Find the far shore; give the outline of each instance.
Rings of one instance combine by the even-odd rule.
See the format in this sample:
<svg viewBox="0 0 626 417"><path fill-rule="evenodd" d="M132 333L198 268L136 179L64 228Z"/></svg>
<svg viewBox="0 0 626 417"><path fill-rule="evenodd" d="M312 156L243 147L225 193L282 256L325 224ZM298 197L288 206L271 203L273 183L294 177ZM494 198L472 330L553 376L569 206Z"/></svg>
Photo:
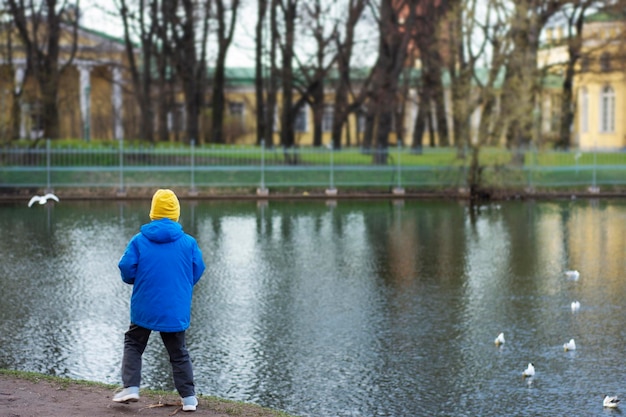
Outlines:
<svg viewBox="0 0 626 417"><path fill-rule="evenodd" d="M430 190L404 189L383 190L315 189L283 189L258 191L249 189L202 189L193 191L180 187L168 187L173 189L180 200L201 201L234 201L238 200L261 201L272 201L289 200L300 201L371 200L420 200L447 199L475 201L532 200L570 199L626 198L626 191L611 189L581 189L577 190L557 189L540 190L534 189L517 190L493 189L480 190L472 196L467 189ZM27 202L33 196L53 192L61 201L80 201L101 200L116 201L149 200L158 187L134 188L122 191L105 188L63 188L47 190L42 188L4 188L0 186L0 203L6 203L23 201Z"/></svg>

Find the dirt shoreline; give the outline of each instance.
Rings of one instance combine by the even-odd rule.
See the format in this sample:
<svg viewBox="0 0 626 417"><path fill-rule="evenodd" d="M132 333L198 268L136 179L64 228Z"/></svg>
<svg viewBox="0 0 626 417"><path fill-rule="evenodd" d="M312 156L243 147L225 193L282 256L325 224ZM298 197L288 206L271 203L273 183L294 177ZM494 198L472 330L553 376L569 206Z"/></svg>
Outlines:
<svg viewBox="0 0 626 417"><path fill-rule="evenodd" d="M142 390L139 402L125 404L113 403L112 398L119 388L97 383L59 378L29 373L19 373L11 371L1 371L0 376L0 417L100 417L123 416L155 416L164 417L174 415L224 417L234 416L245 417L290 417L285 413L260 407L256 405L223 400L213 397L200 396L198 409L194 412L182 412L180 404L180 398L174 393L151 392Z"/></svg>

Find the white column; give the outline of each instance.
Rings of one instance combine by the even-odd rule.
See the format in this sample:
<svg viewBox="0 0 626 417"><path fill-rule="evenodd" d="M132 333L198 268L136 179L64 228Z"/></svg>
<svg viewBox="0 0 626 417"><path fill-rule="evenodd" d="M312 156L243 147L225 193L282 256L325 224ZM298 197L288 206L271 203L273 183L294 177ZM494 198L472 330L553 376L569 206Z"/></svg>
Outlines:
<svg viewBox="0 0 626 417"><path fill-rule="evenodd" d="M25 66L23 65L17 65L15 68L15 93L19 95L24 80L25 74Z"/></svg>
<svg viewBox="0 0 626 417"><path fill-rule="evenodd" d="M122 104L123 106L122 87L122 73L121 68L117 66L113 68L112 103L113 103L114 130L114 138L118 140L123 139L124 132L123 131L123 111Z"/></svg>
<svg viewBox="0 0 626 417"><path fill-rule="evenodd" d="M15 91L16 95L20 93L23 89L23 84L25 76L25 65L17 65L15 68ZM26 126L25 122L28 115L24 110L24 105L25 104L21 103L20 108L20 138L26 138Z"/></svg>
<svg viewBox="0 0 626 417"><path fill-rule="evenodd" d="M91 66L82 64L77 66L80 74L79 80L80 84L79 89L80 103L81 115L83 126L83 130L87 140L89 139L91 122L90 102L91 90L90 78Z"/></svg>

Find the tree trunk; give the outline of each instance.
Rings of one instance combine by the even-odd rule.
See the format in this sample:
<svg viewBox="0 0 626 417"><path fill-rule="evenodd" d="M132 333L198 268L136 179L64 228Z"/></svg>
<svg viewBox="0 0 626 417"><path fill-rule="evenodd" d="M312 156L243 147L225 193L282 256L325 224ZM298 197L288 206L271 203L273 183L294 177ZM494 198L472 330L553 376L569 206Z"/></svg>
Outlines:
<svg viewBox="0 0 626 417"><path fill-rule="evenodd" d="M214 143L227 143L224 137L223 126L226 102L224 93L225 87L225 63L227 54L233 38L239 4L239 0L233 0L229 22L226 21L227 17L223 0L216 0L217 10L217 18L218 28L217 32L218 42L218 54L215 69L215 77L213 81L212 112L212 134Z"/></svg>
<svg viewBox="0 0 626 417"><path fill-rule="evenodd" d="M41 118L43 125L43 134L44 138L55 139L59 138L59 116L57 103L58 93L58 76L50 72L47 77L42 77L40 80L40 88L42 93L41 114Z"/></svg>
<svg viewBox="0 0 626 417"><path fill-rule="evenodd" d="M290 148L294 146L295 142L295 118L293 102L293 69L292 64L294 52L295 26L297 0L288 0L284 11L285 37L283 49L283 57L281 78L283 85L282 105L281 128L281 145L286 148Z"/></svg>
<svg viewBox="0 0 626 417"><path fill-rule="evenodd" d="M423 138L426 126L425 119L425 109L421 101L419 101L418 108L414 123L412 142L412 152L421 154L423 149Z"/></svg>
<svg viewBox="0 0 626 417"><path fill-rule="evenodd" d="M276 61L277 51L277 46L279 39L277 27L278 25L277 18L278 0L271 0L270 11L270 28L269 75L267 97L267 108L265 116L265 131L266 145L270 147L274 147L274 142L275 120L277 108L278 74L278 69Z"/></svg>
<svg viewBox="0 0 626 417"><path fill-rule="evenodd" d="M258 0L257 13L257 21L255 31L256 36L255 41L255 88L256 110L256 127L257 145L261 145L263 142L268 143L268 138L265 137L266 131L266 114L267 110L265 104L265 98L264 94L265 90L266 74L264 74L265 65L263 60L265 44L265 36L271 36L264 31L265 23L265 19L267 8L267 0Z"/></svg>
<svg viewBox="0 0 626 417"><path fill-rule="evenodd" d="M582 37L586 11L594 3L590 1L588 2L581 2L571 10L571 14L568 17L568 55L569 59L566 65L561 107L561 118L559 132L559 139L556 147L566 150L571 146L571 130L574 120L574 107L573 81L575 73L575 68L581 55L582 46L583 42Z"/></svg>
<svg viewBox="0 0 626 417"><path fill-rule="evenodd" d="M571 136L571 128L574 120L573 99L572 83L573 79L573 68L568 64L566 71L566 75L563 84L563 89L561 107L561 117L559 129L559 138L556 144L557 148L565 150L568 150L570 146Z"/></svg>
<svg viewBox="0 0 626 417"><path fill-rule="evenodd" d="M11 124L10 137L12 140L16 140L20 138L21 114L21 94L14 93L12 102L11 111Z"/></svg>
<svg viewBox="0 0 626 417"><path fill-rule="evenodd" d="M44 0L40 6L36 7L31 3L26 4L22 1L7 0L8 11L11 17L24 46L27 61L27 65L38 84L41 96L41 106L39 116L43 124L44 137L51 139L59 139L60 131L59 111L57 102L58 96L60 75L73 61L77 47L77 38L78 16L70 17L66 14L68 5L63 1L61 8L57 10L57 0ZM72 40L69 56L64 65L59 69L59 58L61 34L61 24L65 23L69 18L72 29Z"/></svg>
<svg viewBox="0 0 626 417"><path fill-rule="evenodd" d="M334 149L340 149L342 145L341 141L343 128L347 123L349 114L348 97L350 82L350 72L354 40L354 33L356 24L360 18L365 7L365 0L355 0L349 2L348 18L346 21L344 30L345 34L345 40L341 42L338 35L336 38L338 78L335 90L335 96L333 117L331 133L332 141ZM355 100L355 106L358 110L361 104L362 98ZM350 145L349 136L346 144Z"/></svg>
<svg viewBox="0 0 626 417"><path fill-rule="evenodd" d="M124 42L134 91L137 102L139 106L140 114L139 128L137 134L139 138L152 142L154 141L153 118L150 93L152 86L151 66L152 62L152 49L154 38L156 23L154 20L150 25L145 24L146 19L145 14L146 9L150 11L152 16L156 16L156 4L155 0L151 0L147 7L144 0L139 1L137 18L139 26L142 55L142 65L137 63L135 49L135 43L131 38L131 26L130 19L134 17L134 13L128 9L127 0L120 0L120 14L122 21L124 32Z"/></svg>
<svg viewBox="0 0 626 417"><path fill-rule="evenodd" d="M212 106L211 105L212 113L212 142L215 143L222 144L226 143L223 132L223 125L225 101L224 89L225 77L225 57L222 56L218 58L216 65L213 81Z"/></svg>
<svg viewBox="0 0 626 417"><path fill-rule="evenodd" d="M410 30L413 26L415 21L416 5L409 1L409 13L401 28L399 14L402 8L394 5L390 2L382 1L380 5L380 32L379 55L374 71L372 95L373 99L369 103L374 105L378 123L375 136L377 152L374 157L374 163L387 163L387 150L389 141L388 137L391 131L393 115L397 104L398 81L405 65L408 43L412 35Z"/></svg>
<svg viewBox="0 0 626 417"><path fill-rule="evenodd" d="M449 146L450 142L445 104L445 91L443 85L442 73L438 66L433 72L431 78L433 90L433 98L435 109L435 114L437 122L437 130L440 146Z"/></svg>
<svg viewBox="0 0 626 417"><path fill-rule="evenodd" d="M320 81L316 83L312 93L313 101L312 109L313 113L313 146L318 147L322 146L322 123L324 111L324 83Z"/></svg>

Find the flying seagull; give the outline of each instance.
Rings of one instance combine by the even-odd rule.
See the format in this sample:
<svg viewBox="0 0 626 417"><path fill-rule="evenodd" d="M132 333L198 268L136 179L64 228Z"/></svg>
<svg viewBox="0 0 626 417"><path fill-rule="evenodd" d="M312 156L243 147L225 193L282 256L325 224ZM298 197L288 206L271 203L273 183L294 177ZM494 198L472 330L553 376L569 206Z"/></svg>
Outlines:
<svg viewBox="0 0 626 417"><path fill-rule="evenodd" d="M603 406L606 407L611 408L617 408L620 401L617 396L612 396L606 395L604 398L603 402Z"/></svg>
<svg viewBox="0 0 626 417"><path fill-rule="evenodd" d="M55 194L51 193L47 193L46 195L40 196L36 195L31 198L28 204L28 207L31 207L34 203L38 202L41 206L42 205L46 204L49 199L54 200L59 203L59 199Z"/></svg>
<svg viewBox="0 0 626 417"><path fill-rule="evenodd" d="M535 375L535 369L533 364L531 363L529 363L527 369L522 372L522 376L525 377L531 377Z"/></svg>
<svg viewBox="0 0 626 417"><path fill-rule="evenodd" d="M579 310L580 308L580 302L578 301L573 301L571 304L571 310L574 312Z"/></svg>

